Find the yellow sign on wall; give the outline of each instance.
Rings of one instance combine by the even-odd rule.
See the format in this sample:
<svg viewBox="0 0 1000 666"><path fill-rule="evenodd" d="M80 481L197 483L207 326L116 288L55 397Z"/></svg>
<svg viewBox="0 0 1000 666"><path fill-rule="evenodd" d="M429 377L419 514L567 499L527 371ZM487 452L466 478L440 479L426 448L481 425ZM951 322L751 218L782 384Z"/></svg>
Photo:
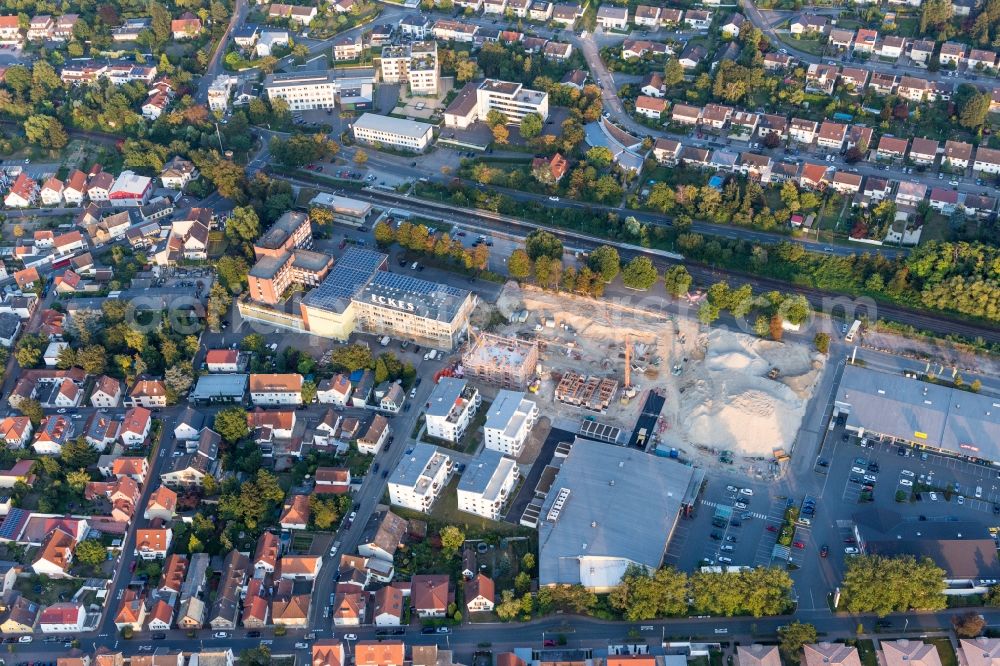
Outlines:
<svg viewBox="0 0 1000 666"><path fill-rule="evenodd" d="M914 433L914 437L920 439L924 439L925 441L928 437L926 433L918 431Z"/></svg>

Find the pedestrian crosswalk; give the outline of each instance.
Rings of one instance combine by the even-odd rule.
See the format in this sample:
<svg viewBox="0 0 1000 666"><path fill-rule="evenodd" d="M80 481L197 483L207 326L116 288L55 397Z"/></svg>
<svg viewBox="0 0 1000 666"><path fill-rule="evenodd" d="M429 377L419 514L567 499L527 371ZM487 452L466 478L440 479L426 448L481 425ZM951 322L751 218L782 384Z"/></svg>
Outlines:
<svg viewBox="0 0 1000 666"><path fill-rule="evenodd" d="M700 499L700 504L710 508L716 508L722 506L732 508L735 514L739 514L743 513L743 510L738 509L709 500ZM750 512L750 515L754 518L763 520L768 518L768 515L757 512Z"/></svg>

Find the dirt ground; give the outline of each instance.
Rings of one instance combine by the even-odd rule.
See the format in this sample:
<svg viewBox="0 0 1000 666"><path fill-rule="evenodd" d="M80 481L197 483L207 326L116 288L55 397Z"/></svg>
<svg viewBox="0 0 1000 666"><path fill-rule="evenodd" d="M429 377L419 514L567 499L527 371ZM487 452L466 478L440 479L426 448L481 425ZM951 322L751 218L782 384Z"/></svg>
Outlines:
<svg viewBox="0 0 1000 666"><path fill-rule="evenodd" d="M744 458L771 457L776 448L790 448L823 365L822 357L803 345L773 342L717 328L704 328L695 320L608 302L543 291L508 283L495 304L482 303L472 319L475 326L485 325L494 309L510 320L515 311L528 310L527 322L503 325L495 333L539 340L542 379L536 399L555 427L576 422L594 413L555 400L553 373L558 376L570 370L589 376L616 378L620 391L598 420L631 432L640 414L646 391L654 390L667 399L657 425L656 439L663 445L677 448L683 457L705 465L716 463L720 452L727 449ZM625 336L633 347L631 381L637 396L623 404L620 398L625 381ZM777 368L777 377L767 376ZM549 320L554 325L538 325Z"/></svg>

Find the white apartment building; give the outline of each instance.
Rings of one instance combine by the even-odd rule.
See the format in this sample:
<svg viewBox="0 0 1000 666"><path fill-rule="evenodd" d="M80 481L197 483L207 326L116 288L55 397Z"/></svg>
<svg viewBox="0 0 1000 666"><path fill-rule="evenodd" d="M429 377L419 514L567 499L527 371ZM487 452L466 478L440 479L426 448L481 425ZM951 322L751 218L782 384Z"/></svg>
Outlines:
<svg viewBox="0 0 1000 666"><path fill-rule="evenodd" d="M380 63L382 81L388 83L408 83L411 94L428 95L437 95L439 90L440 70L436 42L427 42L421 41L409 45L387 46L383 48Z"/></svg>
<svg viewBox="0 0 1000 666"><path fill-rule="evenodd" d="M288 103L290 111L296 111L314 109L331 109L335 107L339 85L332 69L326 72L293 73L289 74L273 74L266 77L264 87L268 99L282 99Z"/></svg>
<svg viewBox="0 0 1000 666"><path fill-rule="evenodd" d="M488 79L478 84L473 83L467 84L445 110L445 125L451 127L466 128L477 120L486 120L490 111L495 110L505 115L509 124L519 125L524 116L530 113L538 113L543 120L547 119L549 107L547 93L528 89L517 83Z"/></svg>
<svg viewBox="0 0 1000 666"><path fill-rule="evenodd" d="M365 113L352 124L354 137L357 141L372 144L379 144L397 147L416 152L420 152L426 149L433 139L433 126L426 123L379 115L371 113Z"/></svg>
<svg viewBox="0 0 1000 666"><path fill-rule="evenodd" d="M224 111L228 108L232 92L237 83L237 79L231 75L220 74L213 81L208 90L208 104L211 111Z"/></svg>
<svg viewBox="0 0 1000 666"><path fill-rule="evenodd" d="M510 123L519 124L525 115L532 113L538 113L544 121L548 115L548 97L547 93L524 88L521 84L496 80L487 79L477 88L477 101L482 119L485 119L490 110L496 110L504 114Z"/></svg>
<svg viewBox="0 0 1000 666"><path fill-rule="evenodd" d="M517 458L523 449L524 443L538 418L539 410L536 403L526 399L524 393L510 390L500 390L496 398L490 406L484 428L485 448Z"/></svg>
<svg viewBox="0 0 1000 666"><path fill-rule="evenodd" d="M388 486L391 504L427 513L429 512L437 498L446 486L452 471L452 459L436 447L423 443L417 443L410 454L406 455L399 463L389 479Z"/></svg>
<svg viewBox="0 0 1000 666"><path fill-rule="evenodd" d="M493 520L500 520L501 511L517 483L519 476L519 470L516 461L495 451L485 449L477 460L470 463L459 481L457 493L457 505L459 510Z"/></svg>
<svg viewBox="0 0 1000 666"><path fill-rule="evenodd" d="M482 399L477 389L468 385L465 380L451 377L443 377L429 396L425 413L427 436L451 442L456 442L461 439L480 406Z"/></svg>

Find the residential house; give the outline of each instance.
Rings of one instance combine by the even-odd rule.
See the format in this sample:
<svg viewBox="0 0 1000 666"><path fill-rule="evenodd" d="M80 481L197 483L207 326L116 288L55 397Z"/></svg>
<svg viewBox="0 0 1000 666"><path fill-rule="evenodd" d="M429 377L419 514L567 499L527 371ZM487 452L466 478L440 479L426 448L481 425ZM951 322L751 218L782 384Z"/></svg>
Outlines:
<svg viewBox="0 0 1000 666"><path fill-rule="evenodd" d="M166 393L166 387L162 380L147 378L139 378L131 389L127 398L124 403L126 407L143 407L149 409L165 407L167 402Z"/></svg>
<svg viewBox="0 0 1000 666"><path fill-rule="evenodd" d="M222 575L209 616L209 623L214 630L228 630L235 629L239 612L241 598L250 568L249 563L249 558L234 549L224 559Z"/></svg>
<svg viewBox="0 0 1000 666"><path fill-rule="evenodd" d="M186 12L177 19L171 20L171 30L174 41L177 41L194 38L200 34L202 30L202 23L200 19L190 12Z"/></svg>
<svg viewBox="0 0 1000 666"><path fill-rule="evenodd" d="M146 613L145 598L140 596L135 588L126 588L119 604L117 612L114 619L114 623L117 629L121 630L128 627L135 631L141 630L145 621Z"/></svg>
<svg viewBox="0 0 1000 666"><path fill-rule="evenodd" d="M78 633L83 630L86 613L83 604L71 602L60 602L49 606L42 610L38 619L38 628L45 634Z"/></svg>
<svg viewBox="0 0 1000 666"><path fill-rule="evenodd" d="M707 126L714 129L723 129L733 116L734 110L732 107L716 104L706 104L701 113L701 122L703 126Z"/></svg>
<svg viewBox="0 0 1000 666"><path fill-rule="evenodd" d="M1000 173L1000 150L988 148L984 146L980 145L976 149L973 165L973 171L978 172L992 174Z"/></svg>
<svg viewBox="0 0 1000 666"><path fill-rule="evenodd" d="M29 418L25 416L7 416L0 423L0 441L9 448L25 448L31 440L33 431L33 427Z"/></svg>
<svg viewBox="0 0 1000 666"><path fill-rule="evenodd" d="M935 43L933 40L915 40L910 47L909 57L915 64L919 64L925 66L929 64L934 51Z"/></svg>
<svg viewBox="0 0 1000 666"><path fill-rule="evenodd" d="M909 160L916 164L923 165L928 165L933 164L936 159L939 146L939 141L916 137L912 139L909 151Z"/></svg>
<svg viewBox="0 0 1000 666"><path fill-rule="evenodd" d="M191 161L182 158L178 156L174 156L171 160L166 163L160 173L160 179L163 186L170 189L182 190L189 182L197 179L200 176L198 170Z"/></svg>
<svg viewBox="0 0 1000 666"><path fill-rule="evenodd" d="M793 118L790 123L789 128L789 135L792 140L801 143L810 144L815 140L817 132L818 125L815 121L797 118Z"/></svg>
<svg viewBox="0 0 1000 666"><path fill-rule="evenodd" d="M449 576L442 574L418 574L411 577L410 590L410 603L419 618L440 618L445 616L451 597L449 590Z"/></svg>
<svg viewBox="0 0 1000 666"><path fill-rule="evenodd" d="M878 159L891 160L903 159L907 152L909 144L909 140L905 138L900 138L887 135L883 135L880 139L876 154Z"/></svg>
<svg viewBox="0 0 1000 666"><path fill-rule="evenodd" d="M928 187L922 183L911 181L901 181L898 185L895 200L898 206L905 206L916 207L926 198Z"/></svg>
<svg viewBox="0 0 1000 666"><path fill-rule="evenodd" d="M746 22L746 18L741 13L734 13L721 27L721 32L724 38L735 39L739 37L740 31L743 26Z"/></svg>
<svg viewBox="0 0 1000 666"><path fill-rule="evenodd" d="M820 127L817 137L817 145L821 147L836 151L840 151L843 147L848 128L846 124L824 121Z"/></svg>
<svg viewBox="0 0 1000 666"><path fill-rule="evenodd" d="M302 403L301 391L303 382L302 374L251 374L249 379L251 399L254 405L297 405Z"/></svg>
<svg viewBox="0 0 1000 666"><path fill-rule="evenodd" d="M43 205L51 206L62 205L63 199L64 182L53 176L46 180L40 191L40 198Z"/></svg>
<svg viewBox="0 0 1000 666"><path fill-rule="evenodd" d="M275 572L280 554L280 542L278 536L271 531L264 531L258 539L253 559L251 563L256 573L254 577L259 577L265 574Z"/></svg>
<svg viewBox="0 0 1000 666"><path fill-rule="evenodd" d="M60 527L57 527L47 534L43 540L40 549L31 565L31 569L35 574L46 575L51 578L63 578L68 577L68 570L74 559L74 550L76 543L76 538Z"/></svg>
<svg viewBox="0 0 1000 666"><path fill-rule="evenodd" d="M924 102L931 86L927 80L921 79L915 77L903 76L898 83L897 94L901 97L909 101L918 102Z"/></svg>
<svg viewBox="0 0 1000 666"><path fill-rule="evenodd" d="M90 397L90 402L93 407L98 408L110 408L117 407L122 395L122 387L119 381L105 375L101 375L95 382L94 388Z"/></svg>
<svg viewBox="0 0 1000 666"><path fill-rule="evenodd" d="M664 8L658 6L644 5L641 4L636 7L633 18L633 21L636 26L646 26L655 28L659 28L661 24L661 16Z"/></svg>
<svg viewBox="0 0 1000 666"><path fill-rule="evenodd" d="M660 121L667 108L669 103L666 99L641 95L635 100L635 110L637 114L653 120Z"/></svg>
<svg viewBox="0 0 1000 666"><path fill-rule="evenodd" d="M851 30L832 28L828 37L827 44L836 49L843 50L850 50L854 40L855 33Z"/></svg>
<svg viewBox="0 0 1000 666"><path fill-rule="evenodd" d="M789 26L789 32L795 36L804 36L809 35L822 34L826 32L828 27L829 21L825 16L820 16L806 13L798 16L792 20Z"/></svg>
<svg viewBox="0 0 1000 666"><path fill-rule="evenodd" d="M894 35L888 35L883 37L881 41L877 46L876 51L881 58L895 60L899 59L905 51L906 45L906 39L902 37Z"/></svg>
<svg viewBox="0 0 1000 666"><path fill-rule="evenodd" d="M135 543L135 556L140 557L145 560L164 559L170 547L172 539L172 529L168 527L151 527L136 530Z"/></svg>
<svg viewBox="0 0 1000 666"><path fill-rule="evenodd" d="M480 612L492 612L495 604L495 596L494 581L481 573L477 573L471 580L466 582L464 588L464 593L466 608L469 613Z"/></svg>
<svg viewBox="0 0 1000 666"><path fill-rule="evenodd" d="M701 108L683 104L675 104L672 111L671 118L672 122L685 125L696 125L701 121L702 112Z"/></svg>
<svg viewBox="0 0 1000 666"><path fill-rule="evenodd" d="M372 613L372 622L376 627L395 626L400 626L403 614L403 591L393 585L388 585L379 589L374 595L374 607Z"/></svg>
<svg viewBox="0 0 1000 666"><path fill-rule="evenodd" d="M654 156L660 164L671 165L675 165L679 158L682 146L680 142L672 139L661 138L656 139L654 143L653 152Z"/></svg>
<svg viewBox="0 0 1000 666"><path fill-rule="evenodd" d="M707 10L687 10L684 14L683 22L694 30L706 30L710 27L712 19L712 12Z"/></svg>
<svg viewBox="0 0 1000 666"><path fill-rule="evenodd" d="M305 530L308 526L310 516L309 497L305 495L292 495L285 500L283 511L279 519L282 529L291 530Z"/></svg>
<svg viewBox="0 0 1000 666"><path fill-rule="evenodd" d="M967 46L961 43L948 41L942 44L939 53L938 60L941 66L956 68L965 60L967 51Z"/></svg>
<svg viewBox="0 0 1000 666"><path fill-rule="evenodd" d="M686 70L690 70L696 68L708 55L706 48L700 44L690 43L683 49L678 59L679 64Z"/></svg>
<svg viewBox="0 0 1000 666"><path fill-rule="evenodd" d="M956 169L966 169L969 165L970 160L972 159L973 147L971 144L959 141L949 140L945 143L942 166L946 166Z"/></svg>
<svg viewBox="0 0 1000 666"><path fill-rule="evenodd" d="M144 443L149 433L152 423L152 415L150 411L143 407L133 407L126 412L123 421L120 433L120 437L123 443L129 447L139 447Z"/></svg>
<svg viewBox="0 0 1000 666"><path fill-rule="evenodd" d="M344 591L338 593L335 598L332 611L333 623L335 627L353 626L352 627L360 626L365 619L366 601L369 593L362 591Z"/></svg>
<svg viewBox="0 0 1000 666"><path fill-rule="evenodd" d="M151 494L144 512L144 517L148 520L161 519L166 522L171 521L175 517L178 497L176 492L164 486L160 486Z"/></svg>
<svg viewBox="0 0 1000 666"><path fill-rule="evenodd" d="M5 205L10 208L26 208L34 205L37 200L38 194L38 187L37 183L22 171L17 177L4 198Z"/></svg>
<svg viewBox="0 0 1000 666"><path fill-rule="evenodd" d="M952 214L958 206L959 196L959 192L950 188L933 187L930 192L929 203L931 207L946 215Z"/></svg>
<svg viewBox="0 0 1000 666"><path fill-rule="evenodd" d="M862 177L858 174L839 171L834 174L833 179L829 182L832 189L842 194L849 195L858 193L860 190Z"/></svg>
<svg viewBox="0 0 1000 666"><path fill-rule="evenodd" d="M390 511L386 511L372 516L357 548L358 554L368 558L377 558L389 563L393 562L395 552L401 544L408 530L408 521Z"/></svg>
<svg viewBox="0 0 1000 666"><path fill-rule="evenodd" d="M170 629L173 621L173 606L165 600L159 599L154 603L152 608L148 615L148 629L151 631L166 631Z"/></svg>
<svg viewBox="0 0 1000 666"><path fill-rule="evenodd" d="M344 494L350 491L351 477L350 469L346 468L325 467L321 466L316 468L314 475L314 481L315 483L314 492L324 494Z"/></svg>
<svg viewBox="0 0 1000 666"><path fill-rule="evenodd" d="M970 49L966 62L968 68L976 70L993 70L996 66L997 54L992 51L980 49Z"/></svg>
<svg viewBox="0 0 1000 666"><path fill-rule="evenodd" d="M614 30L623 31L628 28L629 18L628 7L603 4L599 8L596 15L597 24L607 30Z"/></svg>

